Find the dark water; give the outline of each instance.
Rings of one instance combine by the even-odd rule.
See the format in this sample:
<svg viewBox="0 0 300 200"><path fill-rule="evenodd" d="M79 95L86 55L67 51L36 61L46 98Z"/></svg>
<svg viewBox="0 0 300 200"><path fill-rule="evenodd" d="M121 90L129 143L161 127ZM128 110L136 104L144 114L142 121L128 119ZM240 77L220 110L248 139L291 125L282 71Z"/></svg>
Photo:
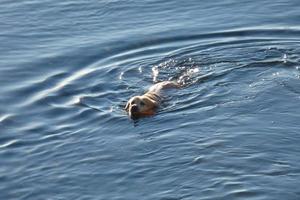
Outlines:
<svg viewBox="0 0 300 200"><path fill-rule="evenodd" d="M138 199L184 200L203 199L300 199L300 127L299 123L300 111L300 4L299 0L240 1L236 0L214 1L164 1L158 0L136 1L110 0L97 1L93 0L83 1L34 0L14 1L2 0L0 11L0 199L101 199L105 200ZM171 94L156 116L133 122L126 115L122 108L129 97L142 93L156 81L172 79L178 79L188 86Z"/></svg>

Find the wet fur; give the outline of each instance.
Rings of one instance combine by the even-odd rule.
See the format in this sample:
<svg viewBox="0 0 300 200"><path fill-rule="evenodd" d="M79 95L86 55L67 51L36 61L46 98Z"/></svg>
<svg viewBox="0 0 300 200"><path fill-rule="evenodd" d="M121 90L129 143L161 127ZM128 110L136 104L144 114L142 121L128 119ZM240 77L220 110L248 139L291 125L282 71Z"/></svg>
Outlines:
<svg viewBox="0 0 300 200"><path fill-rule="evenodd" d="M135 118L154 115L156 110L160 105L162 100L161 92L163 89L170 88L179 88L179 86L176 82L168 81L164 81L154 85L144 94L140 96L135 96L131 98L130 98L125 107L125 109L128 113L128 114L131 118Z"/></svg>

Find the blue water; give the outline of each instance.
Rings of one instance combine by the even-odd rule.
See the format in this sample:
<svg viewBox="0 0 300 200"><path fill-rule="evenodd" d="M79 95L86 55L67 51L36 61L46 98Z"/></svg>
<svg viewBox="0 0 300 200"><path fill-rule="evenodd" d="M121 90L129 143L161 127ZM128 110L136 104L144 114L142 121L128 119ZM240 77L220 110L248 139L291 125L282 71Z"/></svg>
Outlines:
<svg viewBox="0 0 300 200"><path fill-rule="evenodd" d="M261 199L295 200L300 199L300 105L300 0L262 0L250 1L228 0L217 1L105 0L100 1L92 0L84 1L32 0L14 1L2 0L0 10L0 189L0 199L98 199L109 200L158 199L162 200L227 199ZM155 116L134 121L130 120L122 108L131 96L143 93L149 87L156 82L169 79L180 80L186 87L176 91L168 97Z"/></svg>

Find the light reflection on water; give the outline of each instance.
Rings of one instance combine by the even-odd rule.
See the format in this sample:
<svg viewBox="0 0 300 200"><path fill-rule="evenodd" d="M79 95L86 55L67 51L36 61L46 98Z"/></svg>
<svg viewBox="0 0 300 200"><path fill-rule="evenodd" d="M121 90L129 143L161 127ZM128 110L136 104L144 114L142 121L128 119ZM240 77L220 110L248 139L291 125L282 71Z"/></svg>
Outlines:
<svg viewBox="0 0 300 200"><path fill-rule="evenodd" d="M183 2L137 1L73 2L4 2L0 9L2 24L0 66L0 104L0 199L172 199L299 199L299 133L299 61L300 57L298 15L299 1L263 1L239 2L230 0L222 2L203 2L193 1ZM165 80L176 80L186 86L170 94L155 116L134 121L130 120L123 109L128 98L146 91L152 84Z"/></svg>

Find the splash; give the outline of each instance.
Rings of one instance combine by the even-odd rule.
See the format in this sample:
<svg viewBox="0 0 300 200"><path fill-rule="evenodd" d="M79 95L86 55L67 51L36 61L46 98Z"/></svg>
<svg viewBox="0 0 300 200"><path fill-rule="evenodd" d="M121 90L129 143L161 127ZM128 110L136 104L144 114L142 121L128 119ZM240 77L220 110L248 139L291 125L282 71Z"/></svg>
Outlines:
<svg viewBox="0 0 300 200"><path fill-rule="evenodd" d="M121 72L119 76L119 80L122 80L124 76L124 72Z"/></svg>
<svg viewBox="0 0 300 200"><path fill-rule="evenodd" d="M153 82L157 82L157 80L159 73L158 66L154 66L153 68L152 66L153 81Z"/></svg>
<svg viewBox="0 0 300 200"><path fill-rule="evenodd" d="M200 70L198 69L200 68L194 68L192 69L187 69L187 70L184 74L179 77L178 82L179 84L183 85L187 85L188 83L192 83L195 82L191 79L195 76L194 75L198 74Z"/></svg>
<svg viewBox="0 0 300 200"><path fill-rule="evenodd" d="M287 54L283 54L283 59L282 57L283 63L287 63L288 58Z"/></svg>
<svg viewBox="0 0 300 200"><path fill-rule="evenodd" d="M189 85L195 82L196 81L196 77L198 76L200 72L200 68L196 61L191 58L187 58L187 59L178 60L172 59L170 59L152 67L152 72L153 82L158 82L168 80L172 80L178 82L180 85L185 86Z"/></svg>

